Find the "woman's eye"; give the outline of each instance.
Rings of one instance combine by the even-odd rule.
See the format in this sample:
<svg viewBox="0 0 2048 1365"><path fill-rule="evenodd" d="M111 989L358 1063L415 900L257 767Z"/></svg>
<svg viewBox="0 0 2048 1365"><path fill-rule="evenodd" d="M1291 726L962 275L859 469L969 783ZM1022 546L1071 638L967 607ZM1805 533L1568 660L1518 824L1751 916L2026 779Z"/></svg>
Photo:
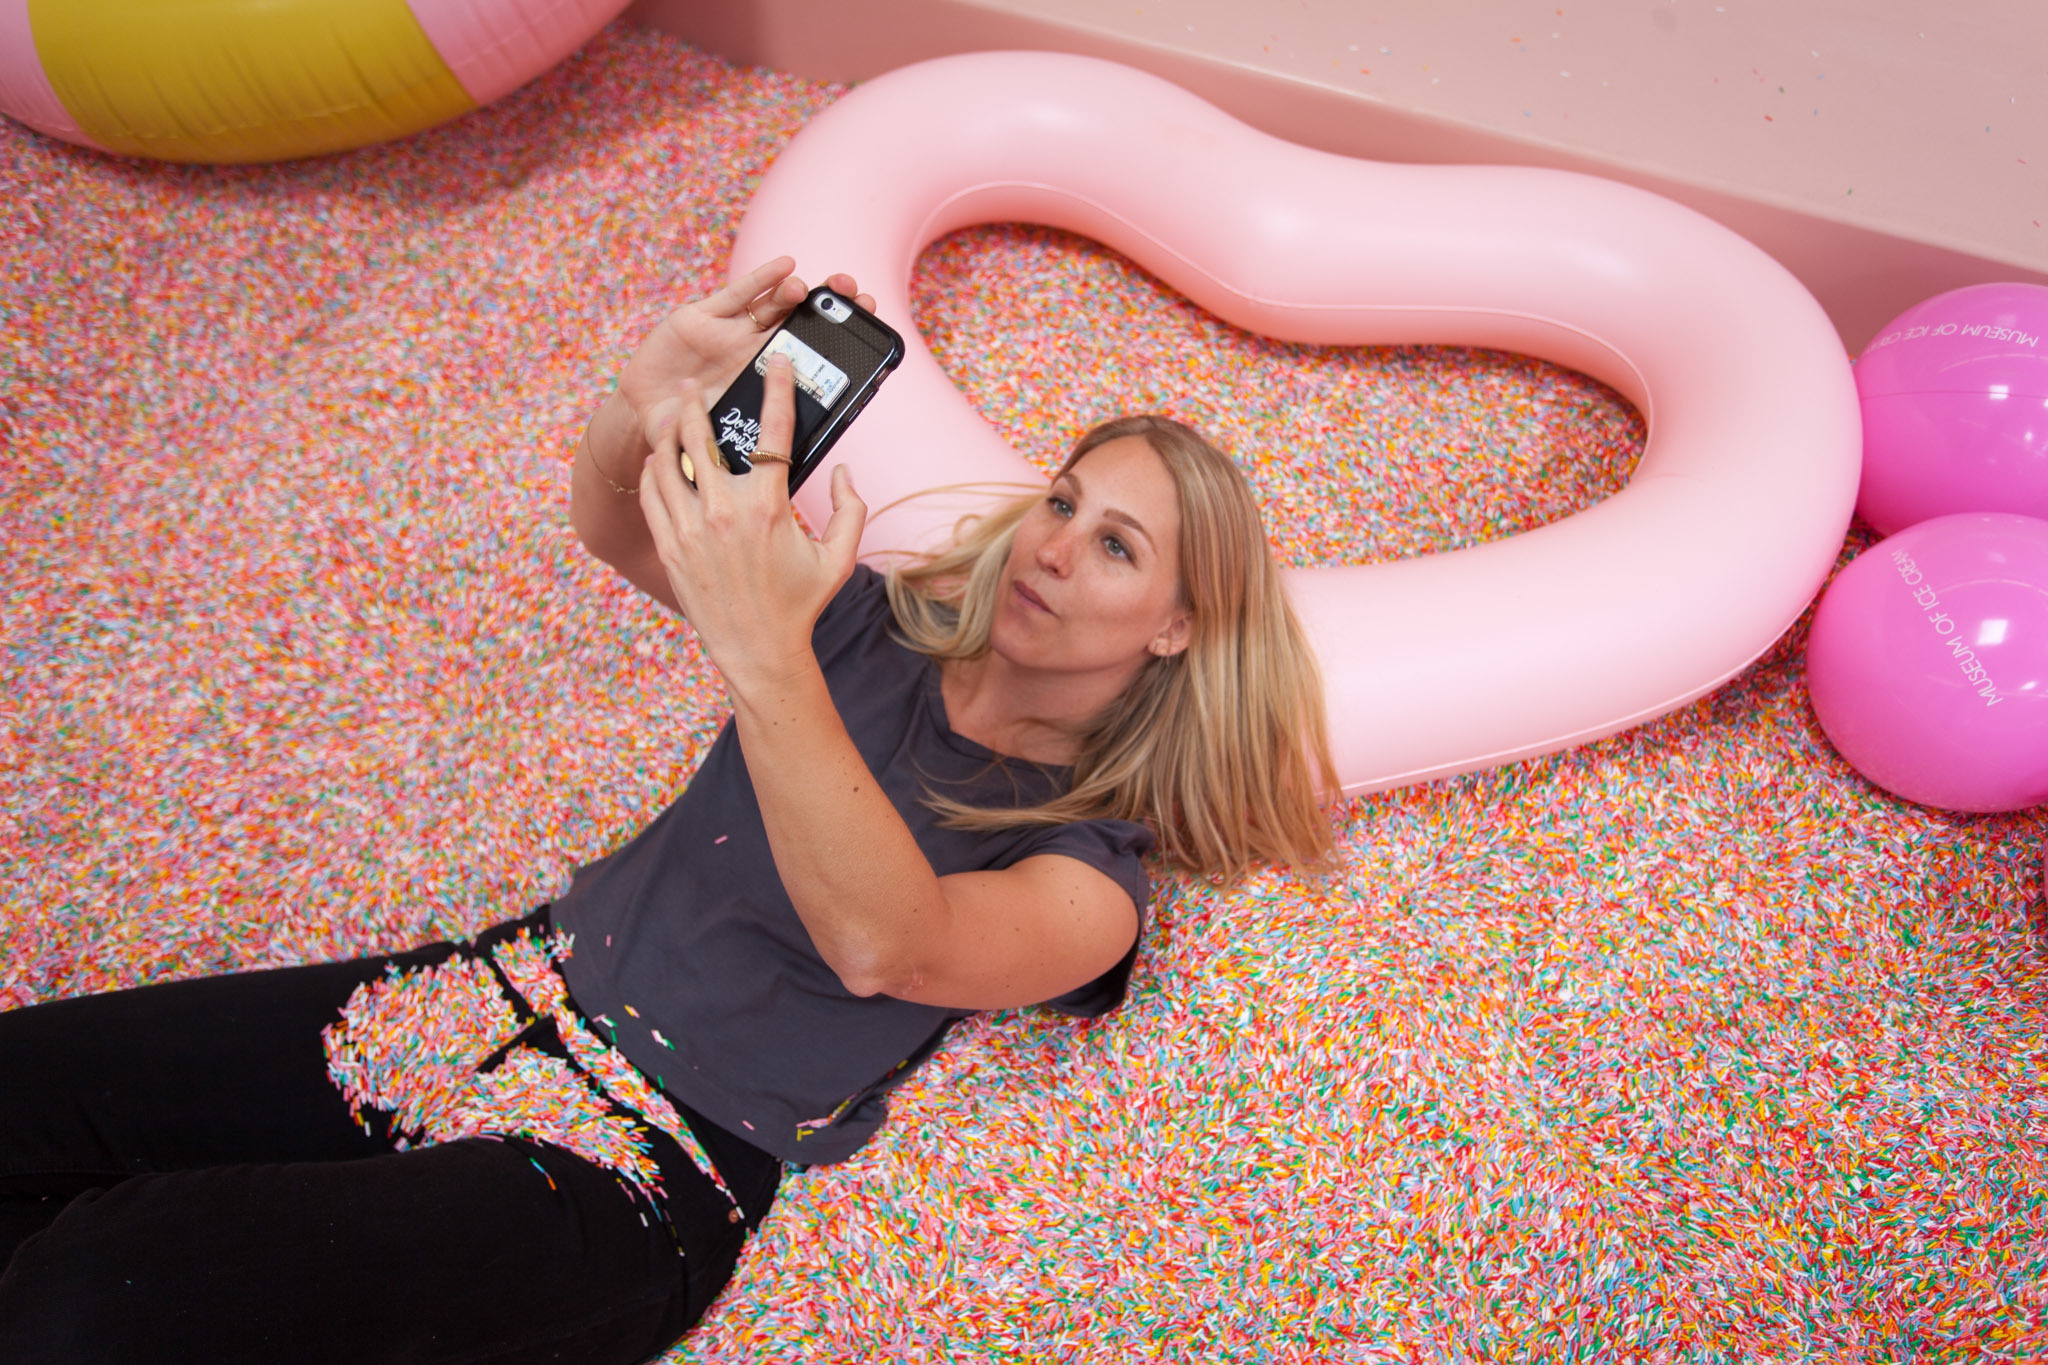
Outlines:
<svg viewBox="0 0 2048 1365"><path fill-rule="evenodd" d="M1112 555L1126 559L1130 558L1129 551L1119 538L1112 536L1106 536L1103 542L1105 546Z"/></svg>
<svg viewBox="0 0 2048 1365"><path fill-rule="evenodd" d="M1072 506L1064 497L1054 495L1048 498L1048 502L1056 514L1062 517L1072 516Z"/></svg>

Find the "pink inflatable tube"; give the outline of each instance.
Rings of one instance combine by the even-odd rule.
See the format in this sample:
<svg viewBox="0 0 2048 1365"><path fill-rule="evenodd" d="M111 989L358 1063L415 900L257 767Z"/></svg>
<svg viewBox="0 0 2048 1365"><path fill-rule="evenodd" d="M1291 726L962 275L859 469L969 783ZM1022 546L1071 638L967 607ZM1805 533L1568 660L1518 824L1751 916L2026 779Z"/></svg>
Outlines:
<svg viewBox="0 0 2048 1365"><path fill-rule="evenodd" d="M788 252L808 279L850 270L906 334L909 356L837 449L873 509L935 485L1043 480L964 401L910 327L908 281L917 253L938 236L973 224L1014 220L1074 230L1118 250L1220 317L1269 337L1315 344L1460 344L1527 352L1612 384L1646 415L1649 443L1626 489L1578 515L1501 541L1398 562L1294 571L1288 585L1323 663L1339 778L1352 795L1434 779L1582 744L1665 714L1731 679L1790 627L1823 583L1843 542L1858 484L1860 433L1856 388L1841 344L1814 298L1767 255L1703 216L1646 192L1579 174L1521 168L1392 165L1337 157L1264 136L1162 79L1096 59L1032 53L957 56L901 69L854 89L799 134L767 173L735 242L736 267ZM928 496L875 516L862 543L864 555L924 546L941 538L969 503ZM802 512L822 526L829 481L814 478L798 497Z"/></svg>

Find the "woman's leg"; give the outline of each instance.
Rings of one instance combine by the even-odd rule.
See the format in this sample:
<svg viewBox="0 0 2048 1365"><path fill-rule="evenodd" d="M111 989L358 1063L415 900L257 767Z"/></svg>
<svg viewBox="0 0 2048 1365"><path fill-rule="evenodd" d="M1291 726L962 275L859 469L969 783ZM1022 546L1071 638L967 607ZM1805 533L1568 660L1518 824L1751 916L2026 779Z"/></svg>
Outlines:
<svg viewBox="0 0 2048 1365"><path fill-rule="evenodd" d="M686 1161L668 1200L673 1232L609 1172L545 1144L481 1138L399 1153L384 1132L365 1132L329 1080L321 1034L357 986L383 975L388 962L424 966L454 951L445 944L401 957L243 974L65 1001L0 1016L0 1206L15 1226L0 1280L0 1360L392 1360L502 1362L549 1359L638 1361L661 1350L693 1321L721 1285L747 1229ZM772 1161L751 1218L773 1197Z"/></svg>
<svg viewBox="0 0 2048 1365"><path fill-rule="evenodd" d="M205 978L62 1000L0 1014L0 1267L19 1241L47 1222L75 1195L134 1175L195 1169L224 1163L333 1160L381 1154L393 1149L383 1135L364 1131L327 1077L321 1034L357 986L381 975L388 960L379 958Z"/></svg>
<svg viewBox="0 0 2048 1365"><path fill-rule="evenodd" d="M690 1325L684 1265L667 1233L608 1171L544 1144L478 1138L356 1160L242 1165L136 1176L72 1200L43 1233L22 1245L0 1280L0 1361L73 1365L203 1362L207 1365L396 1362L514 1365L545 1361L632 1364L658 1355Z"/></svg>

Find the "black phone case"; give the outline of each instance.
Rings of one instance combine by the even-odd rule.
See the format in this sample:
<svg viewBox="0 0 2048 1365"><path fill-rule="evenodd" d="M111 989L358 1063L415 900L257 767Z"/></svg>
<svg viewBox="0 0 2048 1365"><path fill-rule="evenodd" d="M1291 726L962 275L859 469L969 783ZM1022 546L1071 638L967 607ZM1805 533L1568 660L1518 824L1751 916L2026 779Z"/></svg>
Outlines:
<svg viewBox="0 0 2048 1365"><path fill-rule="evenodd" d="M761 349L710 408L711 430L729 468L742 473L752 468L751 456L757 444L765 381L756 366L778 333L788 332L846 375L847 383L828 408L800 385L795 396L795 427L788 478L792 494L802 485L902 358L905 351L900 334L848 299L823 286L814 290L764 342ZM844 304L849 314L839 322L818 312L817 301L828 296Z"/></svg>

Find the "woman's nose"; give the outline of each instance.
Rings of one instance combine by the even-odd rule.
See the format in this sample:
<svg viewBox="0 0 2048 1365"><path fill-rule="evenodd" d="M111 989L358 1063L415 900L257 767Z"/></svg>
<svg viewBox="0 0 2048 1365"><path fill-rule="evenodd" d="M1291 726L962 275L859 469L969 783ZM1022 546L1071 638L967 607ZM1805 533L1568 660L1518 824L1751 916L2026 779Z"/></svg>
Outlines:
<svg viewBox="0 0 2048 1365"><path fill-rule="evenodd" d="M1058 577L1065 577L1072 563L1074 535L1071 529L1063 529L1042 542L1038 548L1036 558L1041 569Z"/></svg>

